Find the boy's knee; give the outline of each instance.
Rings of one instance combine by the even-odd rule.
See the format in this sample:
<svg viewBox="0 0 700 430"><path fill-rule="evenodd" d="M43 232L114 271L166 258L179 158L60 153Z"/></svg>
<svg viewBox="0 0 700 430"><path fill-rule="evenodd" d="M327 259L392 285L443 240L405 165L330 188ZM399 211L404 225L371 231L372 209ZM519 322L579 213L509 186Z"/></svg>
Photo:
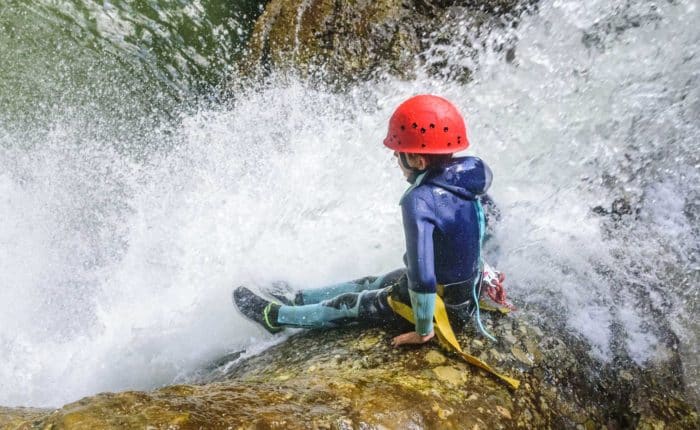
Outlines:
<svg viewBox="0 0 700 430"><path fill-rule="evenodd" d="M356 293L345 293L323 302L323 306L330 307L340 310L349 309L355 308L358 303L360 294Z"/></svg>
<svg viewBox="0 0 700 430"><path fill-rule="evenodd" d="M384 288L384 289L365 292L359 300L359 304L358 315L359 319L367 321L377 321L384 320L393 315L393 312L388 304L387 297L389 293L389 288Z"/></svg>

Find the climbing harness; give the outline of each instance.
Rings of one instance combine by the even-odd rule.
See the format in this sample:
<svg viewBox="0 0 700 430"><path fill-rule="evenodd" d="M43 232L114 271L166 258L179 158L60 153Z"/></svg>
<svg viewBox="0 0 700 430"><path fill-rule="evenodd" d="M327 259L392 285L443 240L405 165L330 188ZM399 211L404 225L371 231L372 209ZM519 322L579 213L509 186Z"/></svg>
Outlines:
<svg viewBox="0 0 700 430"><path fill-rule="evenodd" d="M435 319L435 330L440 344L447 349L451 349L459 355L467 362L484 370L494 375L514 389L519 387L520 381L498 372L485 362L463 351L453 331L448 318L444 302L440 296L436 296ZM389 295L388 302L392 309L399 315L410 322L415 324L412 307L393 299Z"/></svg>

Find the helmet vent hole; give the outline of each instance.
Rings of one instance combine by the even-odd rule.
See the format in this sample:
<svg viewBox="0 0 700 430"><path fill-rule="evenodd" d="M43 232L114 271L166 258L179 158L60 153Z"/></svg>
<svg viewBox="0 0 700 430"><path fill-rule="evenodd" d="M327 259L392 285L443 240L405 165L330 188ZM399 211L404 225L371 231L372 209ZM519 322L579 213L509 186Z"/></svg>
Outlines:
<svg viewBox="0 0 700 430"><path fill-rule="evenodd" d="M448 127L444 127L443 130L444 132L448 132L449 130L449 128Z"/></svg>
<svg viewBox="0 0 700 430"><path fill-rule="evenodd" d="M421 144L421 147L424 148L426 147L426 144Z"/></svg>
<svg viewBox="0 0 700 430"><path fill-rule="evenodd" d="M426 129L425 128L421 128L420 130L423 135L426 131Z"/></svg>
<svg viewBox="0 0 700 430"><path fill-rule="evenodd" d="M412 128L416 129L418 127L417 123L414 122L412 125Z"/></svg>
<svg viewBox="0 0 700 430"><path fill-rule="evenodd" d="M436 128L435 127L435 124L432 123L428 126L432 129Z"/></svg>
<svg viewBox="0 0 700 430"><path fill-rule="evenodd" d="M453 143L449 142L448 141L447 146L451 146L451 144Z"/></svg>
<svg viewBox="0 0 700 430"><path fill-rule="evenodd" d="M403 125L402 124L400 128L402 131L405 130L405 126Z"/></svg>

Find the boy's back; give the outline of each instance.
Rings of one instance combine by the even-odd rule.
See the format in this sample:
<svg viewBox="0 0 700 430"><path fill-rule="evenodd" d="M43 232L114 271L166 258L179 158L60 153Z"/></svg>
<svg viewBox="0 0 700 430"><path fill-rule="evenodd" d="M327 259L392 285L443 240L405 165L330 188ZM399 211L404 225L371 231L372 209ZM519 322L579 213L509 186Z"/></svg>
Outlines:
<svg viewBox="0 0 700 430"><path fill-rule="evenodd" d="M449 285L457 283L465 295L469 293L465 287L471 285L479 274L480 260L480 236L483 225L483 213L478 196L483 195L490 185L492 177L490 170L483 161L475 157L463 157L448 160L439 167L432 168L419 177L401 200L407 251L405 256L410 289L423 293L435 293L437 284ZM447 293L446 302L457 300L463 294L451 294ZM455 304L468 300L467 295Z"/></svg>

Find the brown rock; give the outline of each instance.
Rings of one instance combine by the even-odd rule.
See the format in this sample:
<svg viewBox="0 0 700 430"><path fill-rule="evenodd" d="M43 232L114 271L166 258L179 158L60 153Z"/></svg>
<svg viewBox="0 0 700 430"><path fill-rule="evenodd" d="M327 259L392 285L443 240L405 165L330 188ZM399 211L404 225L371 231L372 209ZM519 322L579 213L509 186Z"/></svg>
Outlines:
<svg viewBox="0 0 700 430"><path fill-rule="evenodd" d="M442 381L449 384L455 385L459 385L464 382L465 382L467 378L465 372L451 366L439 366L432 369L437 378Z"/></svg>
<svg viewBox="0 0 700 430"><path fill-rule="evenodd" d="M521 1L509 0L464 2L453 0L434 2L418 0L359 0L351 1L315 0L271 0L257 21L249 42L249 51L242 69L249 74L273 70L295 70L303 76L315 76L330 82L363 80L384 72L401 77L410 77L424 60L420 55L434 45L432 39L439 41L449 38L457 23L466 25L455 16L468 16L475 29L488 20L501 24L500 16L511 14L516 15ZM435 62L431 69L439 73L443 66ZM468 77L470 71L463 68L457 72Z"/></svg>
<svg viewBox="0 0 700 430"><path fill-rule="evenodd" d="M447 359L444 355L439 352L435 350L431 350L426 354L425 359L428 363L432 365L441 364L446 363Z"/></svg>
<svg viewBox="0 0 700 430"><path fill-rule="evenodd" d="M604 372L604 365L591 361L587 365L585 345L578 345L576 339L559 340L542 349L543 359L537 364L542 377L509 364L511 360L493 364L501 372L521 379L521 387L514 392L489 374L459 360L454 354L438 352L427 346L396 349L383 348L380 341L397 334L377 329L349 328L335 330L302 332L256 356L229 365L225 363L196 385L176 385L149 392L130 392L99 394L64 406L56 411L0 408L0 429L37 428L141 429L146 428L283 428L288 429L325 428L391 428L509 428L515 425L531 428L555 428L563 422L584 423L585 429L636 422L653 429L660 422L671 428L699 428L698 416L679 391L665 379L653 379L655 372L635 372L639 383L631 386L615 372ZM604 385L591 385L588 368L598 371ZM470 341L469 334L456 333L463 346ZM439 361L445 361L432 370L429 360ZM369 368L359 365L366 360L374 363ZM367 349L352 347L366 341ZM542 338L530 339L538 345L543 345ZM547 340L554 338L553 330L548 330ZM566 375L556 381L549 375ZM618 382L626 383L624 391ZM497 328L493 335L502 335ZM502 356L509 350L499 350Z"/></svg>

